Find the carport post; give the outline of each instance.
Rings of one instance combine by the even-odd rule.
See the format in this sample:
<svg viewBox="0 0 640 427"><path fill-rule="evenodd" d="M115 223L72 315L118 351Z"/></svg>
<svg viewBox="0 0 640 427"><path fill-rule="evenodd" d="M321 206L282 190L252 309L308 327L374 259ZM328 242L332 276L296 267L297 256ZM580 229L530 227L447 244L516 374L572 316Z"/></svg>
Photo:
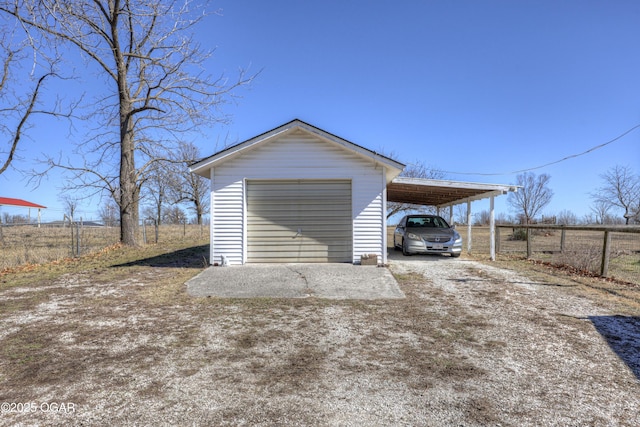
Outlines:
<svg viewBox="0 0 640 427"><path fill-rule="evenodd" d="M496 261L495 244L495 223L494 200L494 196L491 196L490 199L490 258L492 261Z"/></svg>
<svg viewBox="0 0 640 427"><path fill-rule="evenodd" d="M449 224L453 224L453 205L450 205L449 208Z"/></svg>
<svg viewBox="0 0 640 427"><path fill-rule="evenodd" d="M469 199L467 202L467 253L471 253L472 249L472 231L471 210L471 202Z"/></svg>

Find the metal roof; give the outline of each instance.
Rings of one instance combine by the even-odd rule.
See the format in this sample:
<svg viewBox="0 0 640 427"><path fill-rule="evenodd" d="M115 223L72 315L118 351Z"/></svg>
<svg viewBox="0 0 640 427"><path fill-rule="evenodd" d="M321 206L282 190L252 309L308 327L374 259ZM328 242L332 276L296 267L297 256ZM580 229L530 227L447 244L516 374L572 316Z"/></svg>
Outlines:
<svg viewBox="0 0 640 427"><path fill-rule="evenodd" d="M4 197L0 197L0 206L14 206L32 208L46 208L46 206L40 205L20 199Z"/></svg>
<svg viewBox="0 0 640 427"><path fill-rule="evenodd" d="M518 187L513 185L491 184L416 178L396 177L387 186L387 201L394 202L441 207L458 204L505 194L517 191Z"/></svg>

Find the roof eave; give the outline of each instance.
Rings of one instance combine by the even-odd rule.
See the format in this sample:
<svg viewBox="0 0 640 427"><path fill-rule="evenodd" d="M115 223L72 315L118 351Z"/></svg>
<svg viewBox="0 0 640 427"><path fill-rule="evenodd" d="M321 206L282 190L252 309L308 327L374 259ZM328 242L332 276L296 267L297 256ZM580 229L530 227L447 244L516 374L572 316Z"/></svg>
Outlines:
<svg viewBox="0 0 640 427"><path fill-rule="evenodd" d="M225 149L190 166L188 171L209 178L209 170L217 165L241 154L276 137L281 136L296 129L301 129L318 137L325 141L341 147L345 149L353 152L366 159L373 160L386 168L386 178L388 183L401 173L405 166L404 164L365 148L332 134L315 127L298 119L292 121L272 130L257 136L231 147Z"/></svg>

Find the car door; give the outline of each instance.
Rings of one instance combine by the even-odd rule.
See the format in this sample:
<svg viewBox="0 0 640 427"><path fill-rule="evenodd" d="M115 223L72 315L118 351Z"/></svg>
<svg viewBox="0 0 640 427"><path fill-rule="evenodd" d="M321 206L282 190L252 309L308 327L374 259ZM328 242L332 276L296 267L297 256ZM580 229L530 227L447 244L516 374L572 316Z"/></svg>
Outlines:
<svg viewBox="0 0 640 427"><path fill-rule="evenodd" d="M404 217L399 223L396 228L394 232L394 246L396 247L401 245L403 240L407 217Z"/></svg>

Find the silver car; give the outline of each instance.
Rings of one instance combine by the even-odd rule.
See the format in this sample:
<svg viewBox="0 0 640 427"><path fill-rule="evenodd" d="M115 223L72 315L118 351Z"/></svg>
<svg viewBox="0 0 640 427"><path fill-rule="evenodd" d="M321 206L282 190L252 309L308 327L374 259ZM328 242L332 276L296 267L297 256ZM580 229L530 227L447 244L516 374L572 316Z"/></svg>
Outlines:
<svg viewBox="0 0 640 427"><path fill-rule="evenodd" d="M453 257L459 257L462 251L462 239L459 233L453 228L441 217L434 215L408 215L403 218L395 229L394 236L394 248L401 249L404 255L410 255L415 253L430 254L440 254L444 253L449 254Z"/></svg>

